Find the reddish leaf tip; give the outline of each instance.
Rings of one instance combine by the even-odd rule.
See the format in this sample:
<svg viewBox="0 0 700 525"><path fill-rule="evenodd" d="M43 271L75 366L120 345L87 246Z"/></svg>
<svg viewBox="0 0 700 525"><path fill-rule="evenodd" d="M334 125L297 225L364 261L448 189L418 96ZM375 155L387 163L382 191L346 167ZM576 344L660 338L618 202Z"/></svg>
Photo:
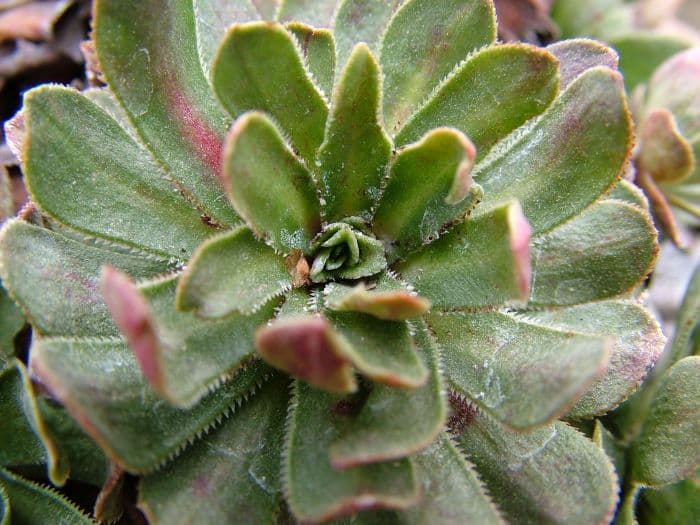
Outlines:
<svg viewBox="0 0 700 525"><path fill-rule="evenodd" d="M255 337L255 344L258 352L268 364L297 377L318 388L329 392L341 394L355 391L357 387L351 364L346 355L343 343L325 318L318 316L279 319L258 330Z"/></svg>
<svg viewBox="0 0 700 525"><path fill-rule="evenodd" d="M133 282L123 273L109 266L102 268L101 287L104 300L111 313L116 325L124 335L134 353L144 375L156 391L162 390L163 379L159 354L159 340L152 318L149 306Z"/></svg>
<svg viewBox="0 0 700 525"><path fill-rule="evenodd" d="M530 225L519 204L516 203L510 207L508 214L508 220L510 231L510 248L514 259L516 276L519 290L521 295L521 300L526 301L530 294L531 276L530 242L532 231Z"/></svg>

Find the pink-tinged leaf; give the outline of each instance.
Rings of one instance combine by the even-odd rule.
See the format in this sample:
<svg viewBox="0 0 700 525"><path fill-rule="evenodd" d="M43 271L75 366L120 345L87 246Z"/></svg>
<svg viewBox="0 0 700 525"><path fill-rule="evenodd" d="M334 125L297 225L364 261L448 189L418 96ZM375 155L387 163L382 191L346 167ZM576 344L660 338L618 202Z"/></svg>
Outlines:
<svg viewBox="0 0 700 525"><path fill-rule="evenodd" d="M383 320L398 321L410 319L421 316L429 310L431 305L430 301L404 289L398 289L389 291L368 289L366 285L361 283L353 287L332 283L327 286L324 292L328 307L337 311L350 311L366 313Z"/></svg>
<svg viewBox="0 0 700 525"><path fill-rule="evenodd" d="M514 264L514 271L516 275L517 284L521 294L521 300L526 301L529 296L531 280L531 263L529 246L531 237L532 230L526 217L525 217L519 204L516 203L508 209L508 221L510 232L510 236L509 240Z"/></svg>
<svg viewBox="0 0 700 525"><path fill-rule="evenodd" d="M271 365L295 376L318 388L334 393L346 393L355 391L357 387L347 349L345 344L335 332L330 324L325 318L308 316L279 319L258 330L255 340L258 353Z"/></svg>
<svg viewBox="0 0 700 525"><path fill-rule="evenodd" d="M564 90L577 78L587 70L597 66L604 66L614 70L618 69L619 57L615 51L598 41L587 39L571 39L550 45L546 49L559 60L560 72L560 91Z"/></svg>
<svg viewBox="0 0 700 525"><path fill-rule="evenodd" d="M220 167L220 153L225 130L230 121L217 102L200 64L198 48L197 21L192 0L99 0L95 2L93 23L95 46L100 65L111 90L124 108L145 147L158 162L166 176L205 215L220 226L236 224L238 219L228 202L221 198Z"/></svg>
<svg viewBox="0 0 700 525"><path fill-rule="evenodd" d="M163 389L163 377L159 355L159 340L148 303L138 290L135 285L126 275L106 265L103 270L101 281L101 286L104 299L113 316L115 322L126 338L130 345L145 377L157 391Z"/></svg>
<svg viewBox="0 0 700 525"><path fill-rule="evenodd" d="M669 202L667 198L650 175L643 170L636 173L635 182L641 187L648 198L654 214L654 217L658 225L669 237L676 246L683 248L687 245L687 243L670 206Z"/></svg>
<svg viewBox="0 0 700 525"><path fill-rule="evenodd" d="M121 517L124 509L124 491L125 471L115 463L111 463L108 476L103 485L95 501L94 512L95 517L102 523L114 523Z"/></svg>
<svg viewBox="0 0 700 525"><path fill-rule="evenodd" d="M678 183L688 178L695 171L696 161L691 144L682 135L671 112L664 109L657 109L648 114L642 124L639 132L640 148L637 160L637 168L646 172L658 183Z"/></svg>

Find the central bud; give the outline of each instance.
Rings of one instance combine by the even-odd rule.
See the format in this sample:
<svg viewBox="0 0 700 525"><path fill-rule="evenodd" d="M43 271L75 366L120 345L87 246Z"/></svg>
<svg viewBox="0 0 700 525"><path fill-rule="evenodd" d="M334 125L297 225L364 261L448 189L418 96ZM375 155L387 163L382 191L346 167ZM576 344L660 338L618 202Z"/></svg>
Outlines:
<svg viewBox="0 0 700 525"><path fill-rule="evenodd" d="M310 273L311 280L317 284L331 280L352 280L370 276L375 274L386 268L387 264L382 243L372 236L367 230L361 221L350 218L344 221L327 225L322 233L318 235L312 244L312 253L313 261Z"/></svg>

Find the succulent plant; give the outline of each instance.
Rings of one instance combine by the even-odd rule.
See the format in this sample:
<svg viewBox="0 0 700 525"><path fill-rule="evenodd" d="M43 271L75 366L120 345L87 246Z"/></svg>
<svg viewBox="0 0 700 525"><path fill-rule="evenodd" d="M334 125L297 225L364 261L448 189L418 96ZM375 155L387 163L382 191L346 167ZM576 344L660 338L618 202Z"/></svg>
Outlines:
<svg viewBox="0 0 700 525"><path fill-rule="evenodd" d="M524 44L497 44L494 8L491 0L320 1L97 0L94 15L95 50L108 88L79 92L55 85L27 92L15 139L33 204L0 231L0 277L34 329L28 367L37 391L25 380L7 404L17 410L19 397L35 399L40 409L21 412L41 444L56 443L49 461L50 480L59 485L72 475L103 486L96 515L105 521L116 517L124 471L139 476L139 505L151 523L320 522L337 519L352 523L608 523L616 509L618 485L613 466L601 448L571 425L610 412L637 389L665 342L657 324L635 294L653 265L657 247L644 196L620 176L629 164L632 146L630 115L613 51L587 40L564 42L542 49ZM102 471L85 473L82 462L96 454L83 432L103 451L90 461ZM5 468L24 463L7 458Z"/></svg>

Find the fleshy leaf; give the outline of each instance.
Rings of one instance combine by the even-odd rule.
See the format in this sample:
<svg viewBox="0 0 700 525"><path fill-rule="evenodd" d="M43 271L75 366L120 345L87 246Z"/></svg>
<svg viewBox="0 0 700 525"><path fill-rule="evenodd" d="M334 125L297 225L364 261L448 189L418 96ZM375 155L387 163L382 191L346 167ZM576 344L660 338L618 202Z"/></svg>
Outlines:
<svg viewBox="0 0 700 525"><path fill-rule="evenodd" d="M668 362L673 363L689 355L700 355L700 344L698 344L696 335L698 332L697 328L700 321L700 265L695 270L691 280L686 290L684 298L676 319L676 326L672 344L669 353Z"/></svg>
<svg viewBox="0 0 700 525"><path fill-rule="evenodd" d="M575 525L608 524L613 515L617 501L617 481L613 468L604 452L588 439L572 428L559 422L527 434L508 432L484 416L479 414L467 426L465 431L459 438L460 445L468 454L498 507L509 522L548 525Z"/></svg>
<svg viewBox="0 0 700 525"><path fill-rule="evenodd" d="M191 0L178 0L167 2L160 0L98 0L95 6L93 23L95 44L100 65L110 87L126 111L146 146L171 180L176 181L179 191L194 203L204 217L214 224L232 225L240 222L229 203L220 198L222 189L220 181L222 140L230 120L217 102L200 66L197 42L195 13Z"/></svg>
<svg viewBox="0 0 700 525"><path fill-rule="evenodd" d="M348 222L326 224L323 232L312 242L313 259L309 275L313 282L320 283L335 279L342 279L353 280L374 275L386 269L387 263L382 243L376 239L352 227Z"/></svg>
<svg viewBox="0 0 700 525"><path fill-rule="evenodd" d="M259 110L269 114L289 137L295 150L308 166L314 166L316 150L322 141L328 110L324 99L307 74L300 52L293 36L281 26L264 22L244 24L236 24L230 29L219 50L213 69L213 84L218 97L232 116L237 117L248 110Z"/></svg>
<svg viewBox="0 0 700 525"><path fill-rule="evenodd" d="M290 507L296 517L306 522L316 523L364 510L375 508L405 508L416 502L420 494L412 463L406 459L351 468L340 471L333 469L327 455L329 446L341 435L345 425L344 405L343 401L296 381L294 391L294 397L287 427L287 440L283 467L285 490Z"/></svg>
<svg viewBox="0 0 700 525"><path fill-rule="evenodd" d="M615 468L615 472L622 476L626 471L626 448L610 431L606 429L599 419L595 419L591 439L599 448L605 452Z"/></svg>
<svg viewBox="0 0 700 525"><path fill-rule="evenodd" d="M333 97L331 113L326 129L324 141L318 153L318 169L321 175L322 194L325 200L324 219L333 222L352 216L369 219L378 199L382 182L391 157L391 143L378 120L381 101L381 86L379 66L366 44L357 44L339 78Z"/></svg>
<svg viewBox="0 0 700 525"><path fill-rule="evenodd" d="M500 144L476 167L473 174L474 180L484 188L485 200L474 212L479 215L488 212L492 207L506 199L518 198L535 234L550 230L580 212L615 183L627 162L631 148L631 123L624 96L622 79L618 73L606 67L595 67L580 75L539 119Z"/></svg>
<svg viewBox="0 0 700 525"><path fill-rule="evenodd" d="M525 299L529 294L530 275L529 226L516 202L510 202L477 219L471 219L455 227L438 240L409 256L394 267L408 282L414 285L419 294L432 301L434 309L494 306Z"/></svg>
<svg viewBox="0 0 700 525"><path fill-rule="evenodd" d="M619 200L638 207L649 212L649 203L643 191L634 183L623 178L617 182L606 195L605 198L609 200Z"/></svg>
<svg viewBox="0 0 700 525"><path fill-rule="evenodd" d="M255 337L255 345L260 355L271 365L295 376L318 388L329 392L340 393L353 392L357 387L349 355L351 351L347 347L347 343L338 336L326 319L318 316L290 317L279 318L258 331Z"/></svg>
<svg viewBox="0 0 700 525"><path fill-rule="evenodd" d="M473 51L496 40L496 20L492 2L484 0L408 0L399 9L392 18L383 37L380 54L384 81L384 115L387 129L393 134L401 127L437 85L458 64Z"/></svg>
<svg viewBox="0 0 700 525"><path fill-rule="evenodd" d="M569 418L582 419L605 413L618 405L634 392L656 362L664 348L665 340L657 321L641 306L630 301L597 301L567 308L544 311L531 311L526 314L529 322L552 328L611 338L614 342L611 357L605 374L581 397L567 414Z"/></svg>
<svg viewBox="0 0 700 525"><path fill-rule="evenodd" d="M280 465L279 451L282 443L288 396L287 382L278 377L265 384L253 398L244 404L218 429L211 432L206 439L195 444L178 458L163 469L144 478L140 485L139 505L152 524L185 525L193 523L272 523L281 495L279 475Z"/></svg>
<svg viewBox="0 0 700 525"><path fill-rule="evenodd" d="M679 361L665 373L660 387L652 403L641 434L633 447L632 475L635 480L650 486L660 486L684 479L694 472L700 465L700 443L697 438L700 433L700 356L690 356Z"/></svg>
<svg viewBox="0 0 700 525"><path fill-rule="evenodd" d="M697 167L692 147L680 132L676 124L674 116L666 109L658 109L649 113L642 123L639 133L640 151L636 160L638 170L643 170L659 183L678 183L691 176Z"/></svg>
<svg viewBox="0 0 700 525"><path fill-rule="evenodd" d="M548 422L563 414L605 370L610 356L610 343L604 338L538 326L517 315L501 313L454 313L430 314L426 319L443 351L446 375L455 390L475 401L500 421L512 428L529 429Z"/></svg>
<svg viewBox="0 0 700 525"><path fill-rule="evenodd" d="M29 191L34 201L48 213L60 221L88 234L119 242L161 255L185 259L214 229L202 220L200 212L179 195L142 148L108 115L93 103L74 90L55 86L37 88L27 95L25 101L26 119L32 138L27 144L23 166Z"/></svg>
<svg viewBox="0 0 700 525"><path fill-rule="evenodd" d="M404 457L426 448L435 438L442 429L445 422L446 408L442 393L443 387L439 371L439 355L437 347L422 322L416 328L415 341L421 356L430 373L429 379L424 386L414 390L403 390L375 384L361 408L357 417L348 422L348 426L341 435L330 447L330 458L333 467L343 469L360 465Z"/></svg>
<svg viewBox="0 0 700 525"><path fill-rule="evenodd" d="M335 71L335 44L332 33L325 29L321 29L297 22L292 22L286 25L287 29L293 33L297 40L309 70L318 87L329 97L332 90Z"/></svg>
<svg viewBox="0 0 700 525"><path fill-rule="evenodd" d="M380 2L373 0L341 0L335 19L334 35L337 49L337 60L338 66L342 67L345 63L356 44L364 42L374 54L378 56L381 38L393 14L403 2L403 0L392 0Z"/></svg>
<svg viewBox="0 0 700 525"><path fill-rule="evenodd" d="M122 274L106 267L101 281L105 299L117 324L125 336L135 354L144 375L156 392L177 406L188 408L196 402L209 390L228 377L247 360L251 358L254 351L253 337L255 329L272 317L275 303L271 301L252 316L234 314L221 319L209 320L176 310L175 301L177 277L142 284L139 290Z"/></svg>
<svg viewBox="0 0 700 525"><path fill-rule="evenodd" d="M245 314L252 314L272 298L290 289L292 285L292 277L287 270L284 259L278 255L268 246L256 240L248 228L240 227L207 241L198 248L179 281L177 293L177 308L183 310L195 310L198 315L206 317L221 317L235 311Z"/></svg>
<svg viewBox="0 0 700 525"><path fill-rule="evenodd" d="M16 525L54 523L64 525L95 525L95 522L62 496L50 489L26 480L0 468L0 487L11 503L10 512L4 517L0 514L3 525L7 517L11 517L11 523Z"/></svg>
<svg viewBox="0 0 700 525"><path fill-rule="evenodd" d="M18 367L13 365L0 373L0 412L3 416L3 422L0 426L0 442L2 446L0 450L0 466L16 466L37 465L43 463L45 458L45 451L43 445L34 432L25 412L24 398L28 395L25 391L25 383Z"/></svg>
<svg viewBox="0 0 700 525"><path fill-rule="evenodd" d="M20 331L25 323L24 317L20 309L8 294L0 280L0 370L3 368L5 363L14 355L15 349L14 341L15 337Z"/></svg>
<svg viewBox="0 0 700 525"><path fill-rule="evenodd" d="M0 525L11 525L10 521L11 517L11 510L9 498L7 492L4 487L0 483Z"/></svg>
<svg viewBox="0 0 700 525"><path fill-rule="evenodd" d="M96 519L102 523L114 523L123 515L124 509L124 493L125 475L124 470L114 464L111 464L110 472L96 499L93 512Z"/></svg>
<svg viewBox="0 0 700 525"><path fill-rule="evenodd" d="M472 187L471 172L477 152L470 140L459 131L449 128L439 128L431 131L417 143L408 146L399 151L392 164L389 178L373 220L373 229L388 246L388 250L397 258L411 252L436 237L441 231L468 214L481 199L480 187Z"/></svg>
<svg viewBox="0 0 700 525"><path fill-rule="evenodd" d="M282 253L297 249L308 252L310 241L320 229L320 214L318 198L313 180L308 171L289 148L274 123L262 113L252 112L244 115L236 121L228 137L225 151L224 168L229 196L236 209L256 234Z"/></svg>
<svg viewBox="0 0 700 525"><path fill-rule="evenodd" d="M570 39L550 45L545 49L556 57L559 63L561 80L560 81L560 90L564 90L577 78L586 71L597 66L604 66L617 71L619 61L617 52L598 41L589 39Z"/></svg>
<svg viewBox="0 0 700 525"><path fill-rule="evenodd" d="M338 0L280 0L280 5L278 9L278 19L281 21L299 21L313 26L322 28L330 26L333 19Z"/></svg>
<svg viewBox="0 0 700 525"><path fill-rule="evenodd" d="M447 126L459 129L473 141L480 158L484 157L494 144L546 109L557 94L559 85L558 64L553 55L539 48L523 44L507 44L486 48L471 56L446 78L394 139L398 147L417 140L432 128Z"/></svg>
<svg viewBox="0 0 700 525"><path fill-rule="evenodd" d="M143 377L136 360L126 343L120 340L70 339L57 338L36 340L32 348L30 369L66 407L83 428L119 466L132 473L141 473L151 471L180 452L185 446L211 427L237 403L264 381L270 370L261 363L255 362L239 372L214 392L204 397L195 408L188 410L175 408L157 397ZM111 370L109 375L104 374L104 370Z"/></svg>
<svg viewBox="0 0 700 525"><path fill-rule="evenodd" d="M533 281L529 303L535 307L576 304L623 295L635 289L647 276L655 262L658 246L656 241L657 233L646 211L625 203L605 200L595 204L570 221L559 226L547 233L534 238L531 245Z"/></svg>
<svg viewBox="0 0 700 525"><path fill-rule="evenodd" d="M375 288L368 288L365 284L361 283L353 287L337 283L330 283L324 290L326 305L331 309L337 311L351 311L369 314L380 319L398 321L415 318L424 314L430 309L430 302L405 288L395 280L383 274Z"/></svg>
<svg viewBox="0 0 700 525"><path fill-rule="evenodd" d="M108 264L124 271L137 278L149 277L167 270L168 262L159 259L115 252L99 245L80 243L48 230L19 221L5 225L0 236L0 271L4 285L22 307L35 330L46 335L103 336L117 335L118 331L102 298L98 285L102 265Z"/></svg>
<svg viewBox="0 0 700 525"><path fill-rule="evenodd" d="M638 511L645 524L652 525L663 525L671 523L692 523L697 521L700 516L700 480L692 478L658 490L644 490L639 498Z"/></svg>
<svg viewBox="0 0 700 525"><path fill-rule="evenodd" d="M363 313L339 312L325 309L324 313L333 327L344 339L350 347L349 354L354 365L361 373L376 381L393 387L410 388L417 388L424 385L428 379L428 370L418 355L407 322L385 321Z"/></svg>
<svg viewBox="0 0 700 525"><path fill-rule="evenodd" d="M201 64L205 77L209 78L212 63L215 57L219 45L231 24L236 23L255 21L260 19L260 15L251 0L192 0L196 25L197 47Z"/></svg>

